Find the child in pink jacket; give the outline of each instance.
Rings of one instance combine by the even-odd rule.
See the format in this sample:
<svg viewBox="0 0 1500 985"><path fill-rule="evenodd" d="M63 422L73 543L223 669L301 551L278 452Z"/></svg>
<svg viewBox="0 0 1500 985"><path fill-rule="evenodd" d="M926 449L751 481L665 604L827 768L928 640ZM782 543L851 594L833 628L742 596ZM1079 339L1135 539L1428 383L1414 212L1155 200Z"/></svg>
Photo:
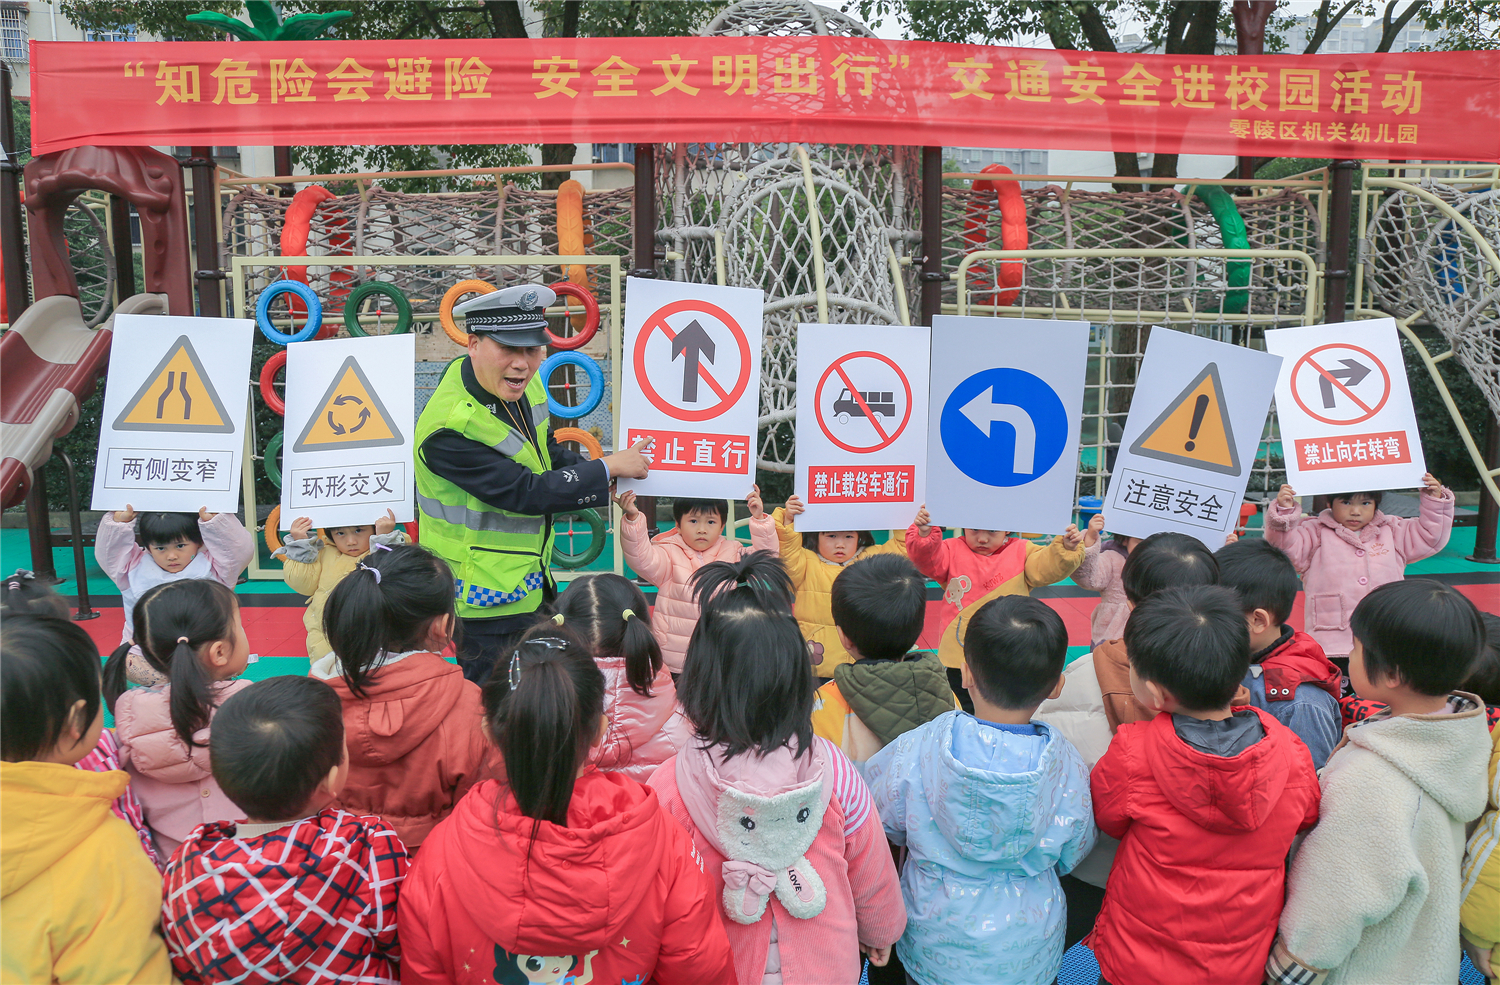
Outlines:
<svg viewBox="0 0 1500 985"><path fill-rule="evenodd" d="M757 485L746 498L750 511L751 544L748 550L735 538L723 536L728 521L726 500L676 499L673 505L674 529L648 539L644 515L635 507L635 492L625 492L615 499L624 512L622 535L624 557L631 568L658 589L651 630L660 644L664 663L672 674L681 674L687 644L699 617L699 606L693 601L688 580L705 564L717 561L738 561L749 551L777 551L775 524L765 512Z"/></svg>
<svg viewBox="0 0 1500 985"><path fill-rule="evenodd" d="M243 812L221 791L212 774L209 750L210 723L220 704L251 682L235 680L249 664L249 646L236 597L225 585L209 579L187 579L149 588L136 604L134 614L142 628L138 641L145 661L169 682L159 686L126 688L125 665L129 644L122 644L109 658L103 673L103 694L115 718L121 767L128 772L162 857L169 857L197 826L206 822L244 819Z"/></svg>
<svg viewBox="0 0 1500 985"><path fill-rule="evenodd" d="M1125 561L1142 538L1119 535L1102 542L1099 536L1105 525L1103 514L1096 514L1090 521L1084 535L1084 558L1071 577L1078 587L1100 592L1101 597L1091 616L1091 646L1097 647L1100 643L1121 638L1130 610L1124 591L1121 577Z"/></svg>
<svg viewBox="0 0 1500 985"><path fill-rule="evenodd" d="M626 578L612 573L587 574L573 580L557 601L553 620L574 630L589 644L595 662L605 679L604 711L608 724L605 736L590 752L590 762L602 770L622 773L644 784L656 769L691 740L691 728L677 704L676 687L652 631L652 618L641 590Z"/></svg>
<svg viewBox="0 0 1500 985"><path fill-rule="evenodd" d="M95 552L100 567L121 590L124 625L121 644L133 643L133 609L137 599L154 586L174 580L212 578L232 589L255 553L254 539L233 513L209 513L204 507L197 514L162 512L136 513L128 503L124 511L103 514L97 532ZM142 657L139 646L131 646L126 670L131 684L153 686L166 683L166 678L152 669Z"/></svg>
<svg viewBox="0 0 1500 985"><path fill-rule="evenodd" d="M852 763L830 741L814 736L810 720L815 692L805 642L792 613L792 581L779 560L757 553L736 564L707 564L693 579L703 605L703 619L681 679L681 701L698 737L654 773L650 781L664 807L687 831L710 879L729 940L738 984L855 982L861 977L860 952L882 966L905 929L906 914L891 853L867 786Z"/></svg>
<svg viewBox="0 0 1500 985"><path fill-rule="evenodd" d="M1406 564L1437 554L1447 544L1453 523L1455 500L1453 494L1429 473L1424 475L1418 518L1392 517L1379 510L1381 492L1362 492L1334 495L1330 507L1315 517L1302 516L1292 486L1282 484L1277 499L1266 512L1265 539L1285 551L1302 577L1305 594L1304 629L1344 671L1352 644L1349 619L1357 603L1381 584L1403 580Z"/></svg>

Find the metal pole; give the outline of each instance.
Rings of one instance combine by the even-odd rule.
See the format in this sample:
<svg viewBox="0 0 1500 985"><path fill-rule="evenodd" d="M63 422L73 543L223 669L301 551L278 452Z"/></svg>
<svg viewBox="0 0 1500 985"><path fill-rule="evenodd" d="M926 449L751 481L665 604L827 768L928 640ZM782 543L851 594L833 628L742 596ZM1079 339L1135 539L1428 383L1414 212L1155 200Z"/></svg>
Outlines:
<svg viewBox="0 0 1500 985"><path fill-rule="evenodd" d="M46 463L34 469L30 488L25 501L32 569L36 576L47 584L53 584L58 581L53 560L51 528L46 479Z"/></svg>
<svg viewBox="0 0 1500 985"><path fill-rule="evenodd" d="M922 147L921 219L922 247L923 252L921 276L922 295L921 300L921 323L930 326L934 316L940 313L943 282L942 263L942 170L943 160L941 147Z"/></svg>
<svg viewBox="0 0 1500 985"><path fill-rule="evenodd" d="M1328 255L1324 273L1325 285L1325 323L1344 322L1350 272L1352 189L1353 173L1359 162L1348 160L1339 160L1330 165L1333 175L1329 214L1329 227L1327 235Z"/></svg>
<svg viewBox="0 0 1500 985"><path fill-rule="evenodd" d="M216 215L215 166L211 146L196 146L191 149L191 156L183 165L191 170L193 201L193 232L196 263L194 278L197 285L199 314L205 317L219 317L223 315L219 284L224 276L218 265L218 244Z"/></svg>
<svg viewBox="0 0 1500 985"><path fill-rule="evenodd" d="M18 162L12 106L12 79L10 67L0 65L0 113L0 146L4 146L0 158L0 251L4 257L4 286L7 318L13 325L30 304L30 297L24 227L19 184L23 167Z"/></svg>
<svg viewBox="0 0 1500 985"><path fill-rule="evenodd" d="M1467 560L1481 563L1500 564L1496 551L1497 525L1500 525L1500 504L1481 487L1479 502L1475 544L1475 551ZM1484 438L1485 459L1489 469L1500 468L1500 420L1493 414L1489 414L1486 422Z"/></svg>
<svg viewBox="0 0 1500 985"><path fill-rule="evenodd" d="M130 219L130 206L127 200L118 196L110 196L110 212L112 240L111 247L114 253L116 272L117 303L137 293L134 266L134 255Z"/></svg>
<svg viewBox="0 0 1500 985"><path fill-rule="evenodd" d="M656 278L656 252L655 248L656 212L654 165L654 144L636 144L634 149L635 163L634 203L635 215L634 240L634 266L629 276L641 278Z"/></svg>
<svg viewBox="0 0 1500 985"><path fill-rule="evenodd" d="M290 146L278 146L273 148L273 170L276 177L293 175L292 150ZM292 197L295 192L295 185L290 182L279 186L279 193L281 197Z"/></svg>

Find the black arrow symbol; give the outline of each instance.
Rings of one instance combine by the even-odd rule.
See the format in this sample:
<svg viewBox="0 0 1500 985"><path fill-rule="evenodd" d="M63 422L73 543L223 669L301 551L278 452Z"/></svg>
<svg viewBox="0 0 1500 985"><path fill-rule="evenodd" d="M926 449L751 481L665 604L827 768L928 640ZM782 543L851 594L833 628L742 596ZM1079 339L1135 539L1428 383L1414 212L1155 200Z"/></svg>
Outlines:
<svg viewBox="0 0 1500 985"><path fill-rule="evenodd" d="M696 403L700 365L700 357L706 358L709 363L713 363L715 356L715 343L698 321L694 320L674 338L672 345L672 360L682 355L684 359L684 371L682 393L683 403Z"/></svg>
<svg viewBox="0 0 1500 985"><path fill-rule="evenodd" d="M362 405L363 403L362 399L354 395L338 395L331 403L341 406L347 403L351 402Z"/></svg>
<svg viewBox="0 0 1500 985"><path fill-rule="evenodd" d="M1344 368L1321 372L1319 379L1322 399L1324 409L1332 409L1336 406L1333 378L1339 378L1348 388L1357 385L1371 372L1371 368L1353 359L1346 359L1340 361Z"/></svg>
<svg viewBox="0 0 1500 985"><path fill-rule="evenodd" d="M335 421L332 410L328 410L326 415L331 430L337 435L341 435L346 433L346 429Z"/></svg>
<svg viewBox="0 0 1500 985"><path fill-rule="evenodd" d="M357 424L350 429L350 433L356 432L362 428L371 416L369 409L362 407L359 414L359 420Z"/></svg>

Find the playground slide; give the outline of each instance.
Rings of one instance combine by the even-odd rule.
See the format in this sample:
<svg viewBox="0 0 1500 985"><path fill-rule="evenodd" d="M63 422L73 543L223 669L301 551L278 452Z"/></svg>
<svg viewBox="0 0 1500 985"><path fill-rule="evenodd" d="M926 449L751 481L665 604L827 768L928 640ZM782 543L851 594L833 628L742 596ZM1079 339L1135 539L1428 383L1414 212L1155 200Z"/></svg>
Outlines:
<svg viewBox="0 0 1500 985"><path fill-rule="evenodd" d="M78 421L81 404L91 396L108 364L113 318L97 331L86 327L77 297L56 295L39 300L24 312L0 339L0 460L0 501L6 509L22 502L30 488L34 472L49 460L55 439L68 433ZM116 308L116 313L166 314L167 302L165 294L139 294L125 300Z"/></svg>

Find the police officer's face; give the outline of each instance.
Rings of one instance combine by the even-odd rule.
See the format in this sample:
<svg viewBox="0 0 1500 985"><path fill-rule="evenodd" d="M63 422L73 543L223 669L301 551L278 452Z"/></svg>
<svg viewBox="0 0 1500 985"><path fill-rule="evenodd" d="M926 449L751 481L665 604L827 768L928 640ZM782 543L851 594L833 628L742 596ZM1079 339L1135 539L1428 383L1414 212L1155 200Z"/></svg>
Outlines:
<svg viewBox="0 0 1500 985"><path fill-rule="evenodd" d="M515 347L501 344L488 335L470 334L468 348L477 381L485 390L508 402L519 401L524 395L527 384L536 373L544 357L546 346Z"/></svg>

